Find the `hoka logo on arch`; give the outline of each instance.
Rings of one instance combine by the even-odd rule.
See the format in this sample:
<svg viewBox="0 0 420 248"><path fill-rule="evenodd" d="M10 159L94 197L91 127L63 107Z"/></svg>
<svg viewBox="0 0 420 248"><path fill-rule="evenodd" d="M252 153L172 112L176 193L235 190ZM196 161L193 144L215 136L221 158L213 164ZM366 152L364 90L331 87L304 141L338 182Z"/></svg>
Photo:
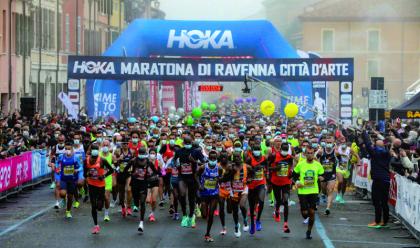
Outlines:
<svg viewBox="0 0 420 248"><path fill-rule="evenodd" d="M223 48L234 49L234 44L231 30L204 30L206 31L198 30L182 30L178 32L174 29L170 29L167 45L167 48L184 48L186 47L192 49L208 49L210 48L215 49L219 49Z"/></svg>

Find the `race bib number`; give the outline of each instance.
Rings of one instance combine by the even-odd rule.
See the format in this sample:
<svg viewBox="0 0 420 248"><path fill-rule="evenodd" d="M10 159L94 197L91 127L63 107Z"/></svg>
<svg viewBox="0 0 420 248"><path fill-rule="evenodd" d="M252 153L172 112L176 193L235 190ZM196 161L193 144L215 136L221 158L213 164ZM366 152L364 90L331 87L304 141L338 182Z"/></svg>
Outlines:
<svg viewBox="0 0 420 248"><path fill-rule="evenodd" d="M207 189L213 190L216 189L217 181L215 180L210 180L206 179L204 182L204 188Z"/></svg>
<svg viewBox="0 0 420 248"><path fill-rule="evenodd" d="M228 191L232 190L231 189L231 183L229 182L224 182L220 184L220 187Z"/></svg>
<svg viewBox="0 0 420 248"><path fill-rule="evenodd" d="M119 168L119 172L122 173L126 167L127 165L127 163L123 162L121 164L120 162Z"/></svg>
<svg viewBox="0 0 420 248"><path fill-rule="evenodd" d="M328 160L324 160L322 165L323 165L325 173L326 172L332 172L333 170L333 164Z"/></svg>
<svg viewBox="0 0 420 248"><path fill-rule="evenodd" d="M244 190L244 183L242 181L236 180L234 181L233 182L233 190L237 192L240 192Z"/></svg>
<svg viewBox="0 0 420 248"><path fill-rule="evenodd" d="M287 177L289 173L289 166L288 164L283 162L284 163L279 163L278 166L280 167L277 171L277 176L282 177Z"/></svg>
<svg viewBox="0 0 420 248"><path fill-rule="evenodd" d="M90 168L92 169L89 169L89 174L92 179L98 179L98 170L94 168Z"/></svg>
<svg viewBox="0 0 420 248"><path fill-rule="evenodd" d="M188 174L188 175L192 174L192 166L189 164L183 164L181 167L181 173L184 174Z"/></svg>
<svg viewBox="0 0 420 248"><path fill-rule="evenodd" d="M263 180L264 174L263 170L261 169L259 170L255 173L254 181L255 180L259 180L257 181Z"/></svg>
<svg viewBox="0 0 420 248"><path fill-rule="evenodd" d="M311 170L309 170L305 172L304 179L304 186L310 188L310 187L314 187L315 183L315 172Z"/></svg>
<svg viewBox="0 0 420 248"><path fill-rule="evenodd" d="M74 174L74 166L65 166L63 172L65 176L70 176Z"/></svg>
<svg viewBox="0 0 420 248"><path fill-rule="evenodd" d="M340 163L339 166L340 169L343 170L347 170L347 163Z"/></svg>
<svg viewBox="0 0 420 248"><path fill-rule="evenodd" d="M145 170L143 169L137 168L135 172L135 178L139 180L144 180L145 176Z"/></svg>

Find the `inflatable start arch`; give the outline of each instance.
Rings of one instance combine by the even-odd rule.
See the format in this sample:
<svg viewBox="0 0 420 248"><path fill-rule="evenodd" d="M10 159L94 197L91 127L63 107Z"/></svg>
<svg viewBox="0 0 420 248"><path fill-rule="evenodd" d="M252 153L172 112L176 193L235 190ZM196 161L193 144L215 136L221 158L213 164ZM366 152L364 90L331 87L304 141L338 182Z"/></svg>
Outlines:
<svg viewBox="0 0 420 248"><path fill-rule="evenodd" d="M277 31L270 22L266 21L178 21L156 20L139 20L132 22L120 36L106 51L103 56L132 57L175 56L219 57L234 56L250 56L256 58L299 58L296 51ZM121 80L88 80L86 87L87 108L89 117L96 118L106 111L110 115L119 118L120 114L120 109L119 105ZM312 97L311 84L307 83L294 82L289 84L278 82L274 86L289 93ZM113 100L117 103L111 110L107 104L109 99L103 99L108 93L113 93Z"/></svg>

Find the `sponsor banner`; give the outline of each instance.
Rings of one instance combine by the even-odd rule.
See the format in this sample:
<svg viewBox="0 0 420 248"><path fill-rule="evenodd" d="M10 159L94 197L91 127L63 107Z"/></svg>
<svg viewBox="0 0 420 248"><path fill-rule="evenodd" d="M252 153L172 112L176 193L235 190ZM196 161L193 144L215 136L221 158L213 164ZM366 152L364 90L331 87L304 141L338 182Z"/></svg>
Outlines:
<svg viewBox="0 0 420 248"><path fill-rule="evenodd" d="M71 102L76 113L79 113L80 109L80 80L73 79L69 79L68 82L68 96Z"/></svg>
<svg viewBox="0 0 420 248"><path fill-rule="evenodd" d="M342 124L346 126L350 126L352 123L352 119L353 97L353 82L349 81L341 81L339 87L340 102L339 103L339 118Z"/></svg>
<svg viewBox="0 0 420 248"><path fill-rule="evenodd" d="M369 180L370 168L370 160L365 158L363 158L358 165L354 167L353 172L353 183L356 187L364 189L371 189L371 181Z"/></svg>
<svg viewBox="0 0 420 248"><path fill-rule="evenodd" d="M32 179L36 179L40 177L42 177L50 173L51 169L48 165L47 151L44 149L42 150L36 150L32 151Z"/></svg>
<svg viewBox="0 0 420 248"><path fill-rule="evenodd" d="M156 81L150 81L149 85L150 103L150 113L154 114L157 113L158 109L158 98L157 100L158 82Z"/></svg>
<svg viewBox="0 0 420 248"><path fill-rule="evenodd" d="M420 189L420 185L416 183L411 181L406 178L396 174L396 184L398 185L397 190L397 196L395 208L396 213L400 216L413 228L418 232L420 232L420 193L419 195Z"/></svg>
<svg viewBox="0 0 420 248"><path fill-rule="evenodd" d="M32 157L32 152L27 152L15 157L5 159L0 161L0 193L7 190L21 185L31 180L32 180L32 165L31 161Z"/></svg>
<svg viewBox="0 0 420 248"><path fill-rule="evenodd" d="M305 119L309 119L313 117L313 113L311 105L313 102L312 82L294 82L293 85L295 87L290 87L290 84L287 82L282 82L283 89L287 97L281 97L281 106L279 106L279 109L283 109L287 104L291 102L296 103L299 107L299 115L303 116Z"/></svg>
<svg viewBox="0 0 420 248"><path fill-rule="evenodd" d="M161 99L162 109L163 113L169 113L169 108L172 106L176 106L175 93L175 86L171 83L162 82L162 95Z"/></svg>
<svg viewBox="0 0 420 248"><path fill-rule="evenodd" d="M394 172L390 172L390 181L389 198L389 199L388 203L394 207L396 206L397 196L397 187L396 174Z"/></svg>
<svg viewBox="0 0 420 248"><path fill-rule="evenodd" d="M285 59L249 59L233 58L229 59L223 58L206 59L184 58L163 58L129 57L85 56L69 56L68 69L68 78L77 79L102 79L125 80L157 80L190 81L243 81L246 76L252 76L264 81L278 82L279 81L353 81L353 58L301 58L293 59L289 58Z"/></svg>
<svg viewBox="0 0 420 248"><path fill-rule="evenodd" d="M78 112L75 107L77 106L78 108L78 104L74 104L71 99L66 93L62 92L60 92L58 96L58 97L63 104L66 108L69 114L72 119L78 119Z"/></svg>
<svg viewBox="0 0 420 248"><path fill-rule="evenodd" d="M315 112L316 123L319 125L321 124L325 124L325 123L327 116L328 105L327 102L327 82L325 81L313 81L312 84L313 101L313 105Z"/></svg>

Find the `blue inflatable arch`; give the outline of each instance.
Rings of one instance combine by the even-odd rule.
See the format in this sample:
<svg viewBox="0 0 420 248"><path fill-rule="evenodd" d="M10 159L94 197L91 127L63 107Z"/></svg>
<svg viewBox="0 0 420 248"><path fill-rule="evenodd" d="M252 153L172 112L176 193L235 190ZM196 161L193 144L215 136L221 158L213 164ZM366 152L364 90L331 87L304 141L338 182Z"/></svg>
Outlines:
<svg viewBox="0 0 420 248"><path fill-rule="evenodd" d="M113 44L109 47L103 55L108 56L146 57L155 56L197 56L201 57L224 56L251 56L255 58L300 58L296 51L278 32L270 22L262 20L254 21L179 21L157 20L145 20L139 19L132 22ZM86 87L86 96L88 117L111 116L120 119L120 89L123 81L113 80L88 80ZM312 103L312 88L309 82L295 82L291 83L281 82L274 82L274 86L294 96L304 96L310 99L308 103ZM110 101L115 103L113 107L109 106Z"/></svg>

